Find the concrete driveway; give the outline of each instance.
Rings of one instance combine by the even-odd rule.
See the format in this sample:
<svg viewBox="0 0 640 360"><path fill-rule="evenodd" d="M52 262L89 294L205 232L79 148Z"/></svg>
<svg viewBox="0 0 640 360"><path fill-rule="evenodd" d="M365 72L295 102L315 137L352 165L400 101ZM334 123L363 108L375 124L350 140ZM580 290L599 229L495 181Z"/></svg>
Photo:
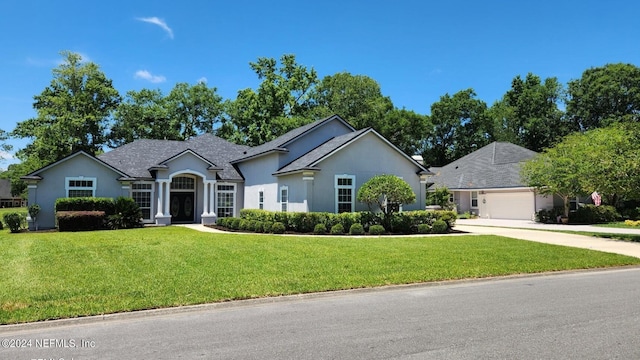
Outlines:
<svg viewBox="0 0 640 360"><path fill-rule="evenodd" d="M474 234L490 234L537 242L582 248L631 256L640 258L640 243L621 241L557 232L559 230L609 233L640 234L640 229L628 229L608 228L586 225L541 224L526 220L475 219L458 219L453 229Z"/></svg>

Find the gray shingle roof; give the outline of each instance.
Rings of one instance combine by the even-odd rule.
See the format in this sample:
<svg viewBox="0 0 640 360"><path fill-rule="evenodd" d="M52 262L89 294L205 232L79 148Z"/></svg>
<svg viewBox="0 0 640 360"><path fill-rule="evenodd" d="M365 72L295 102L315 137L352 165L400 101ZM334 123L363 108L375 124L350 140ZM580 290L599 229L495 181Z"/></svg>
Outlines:
<svg viewBox="0 0 640 360"><path fill-rule="evenodd" d="M298 158L283 167L273 174L276 175L299 171L313 168L316 162L317 162L335 150L348 143L367 131L371 130L370 128L366 128L360 130L332 138Z"/></svg>
<svg viewBox="0 0 640 360"><path fill-rule="evenodd" d="M10 180L6 179L0 179L0 198L13 198L12 194L11 193L11 184Z"/></svg>
<svg viewBox="0 0 640 360"><path fill-rule="evenodd" d="M430 169L436 174L431 180L437 186L444 186L450 189L479 189L525 187L520 178L520 167L521 163L534 157L537 153L517 145L506 142L494 142L443 167Z"/></svg>
<svg viewBox="0 0 640 360"><path fill-rule="evenodd" d="M132 177L139 178L151 178L150 168L159 165L164 161L189 149L201 156L222 169L218 174L221 179L232 180L241 180L243 176L229 163L233 159L239 157L249 147L234 144L210 134L204 134L186 141L154 140L143 139L132 142L98 156L99 159Z"/></svg>
<svg viewBox="0 0 640 360"><path fill-rule="evenodd" d="M247 152L233 161L235 163L264 154L276 151L287 151L285 147L288 143L300 136L323 124L333 120L338 119L350 128L355 131L353 127L337 115L333 115L292 130L271 141L255 147L250 148Z"/></svg>

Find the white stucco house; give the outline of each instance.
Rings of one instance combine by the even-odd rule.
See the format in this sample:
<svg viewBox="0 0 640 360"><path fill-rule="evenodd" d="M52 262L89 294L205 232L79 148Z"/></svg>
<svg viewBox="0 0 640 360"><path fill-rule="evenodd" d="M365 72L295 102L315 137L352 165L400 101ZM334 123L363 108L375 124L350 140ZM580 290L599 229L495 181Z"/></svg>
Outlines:
<svg viewBox="0 0 640 360"><path fill-rule="evenodd" d="M54 204L57 198L86 196L103 197L127 196L134 199L142 210L144 222L165 225L173 223L194 223L213 224L218 217L238 216L242 208L295 212L340 212L366 210L366 205L356 202L357 189L374 175L394 174L404 179L412 187L417 199L416 203L404 206L406 210L425 208L427 176L431 174L424 166L403 152L371 128L357 130L339 116L335 115L293 130L270 142L254 147L233 144L210 134L204 134L185 141L151 140L138 140L95 157L84 152L77 152L21 178L28 183L28 204L39 204L42 210L38 217L39 228L51 228L55 226Z"/></svg>
<svg viewBox="0 0 640 360"><path fill-rule="evenodd" d="M520 178L520 167L522 163L534 157L537 153L517 145L506 142L494 142L443 167L433 167L429 169L435 174L429 178L430 188L441 187L447 187L452 193L451 200L455 205L459 213L469 212L483 218L531 220L537 211L543 209L550 209L554 207L554 197L537 194L534 188L526 186Z"/></svg>

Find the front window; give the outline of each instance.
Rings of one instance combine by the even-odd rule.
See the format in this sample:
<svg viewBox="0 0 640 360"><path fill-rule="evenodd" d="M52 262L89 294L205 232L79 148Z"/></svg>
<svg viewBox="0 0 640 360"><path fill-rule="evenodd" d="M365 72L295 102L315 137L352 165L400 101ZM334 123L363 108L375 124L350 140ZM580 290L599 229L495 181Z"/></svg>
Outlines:
<svg viewBox="0 0 640 360"><path fill-rule="evenodd" d="M191 177L181 176L179 177L175 177L172 179L171 186L171 190L195 190L195 179Z"/></svg>
<svg viewBox="0 0 640 360"><path fill-rule="evenodd" d="M149 182L145 182L143 183L133 183L131 186L132 191L131 196L132 198L140 208L143 216L143 220L149 221L151 220L152 206L152 201L153 183Z"/></svg>
<svg viewBox="0 0 640 360"><path fill-rule="evenodd" d="M66 180L66 189L67 197L95 197L96 183L96 178L78 177L67 177Z"/></svg>
<svg viewBox="0 0 640 360"><path fill-rule="evenodd" d="M263 210L264 208L264 191L260 190L262 191L259 191L259 209Z"/></svg>
<svg viewBox="0 0 640 360"><path fill-rule="evenodd" d="M288 210L288 201L289 197L288 190L288 186L282 186L280 189L280 193L281 211L283 212L287 212Z"/></svg>
<svg viewBox="0 0 640 360"><path fill-rule="evenodd" d="M226 217L233 217L235 213L235 185L218 184L216 188L216 197L217 215L219 218Z"/></svg>
<svg viewBox="0 0 640 360"><path fill-rule="evenodd" d="M472 191L471 194L471 207L473 208L477 208L478 206L478 192L476 191Z"/></svg>
<svg viewBox="0 0 640 360"><path fill-rule="evenodd" d="M335 175L335 193L336 213L349 212L353 212L354 210L355 175Z"/></svg>

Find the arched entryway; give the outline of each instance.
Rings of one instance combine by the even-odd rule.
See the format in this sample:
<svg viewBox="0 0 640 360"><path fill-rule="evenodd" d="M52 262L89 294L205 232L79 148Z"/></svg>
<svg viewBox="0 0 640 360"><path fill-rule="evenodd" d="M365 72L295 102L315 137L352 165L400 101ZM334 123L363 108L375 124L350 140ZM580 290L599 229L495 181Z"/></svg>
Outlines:
<svg viewBox="0 0 640 360"><path fill-rule="evenodd" d="M186 175L181 175L172 178L170 185L169 207L172 223L192 223L195 221L196 203L196 179L194 176Z"/></svg>

